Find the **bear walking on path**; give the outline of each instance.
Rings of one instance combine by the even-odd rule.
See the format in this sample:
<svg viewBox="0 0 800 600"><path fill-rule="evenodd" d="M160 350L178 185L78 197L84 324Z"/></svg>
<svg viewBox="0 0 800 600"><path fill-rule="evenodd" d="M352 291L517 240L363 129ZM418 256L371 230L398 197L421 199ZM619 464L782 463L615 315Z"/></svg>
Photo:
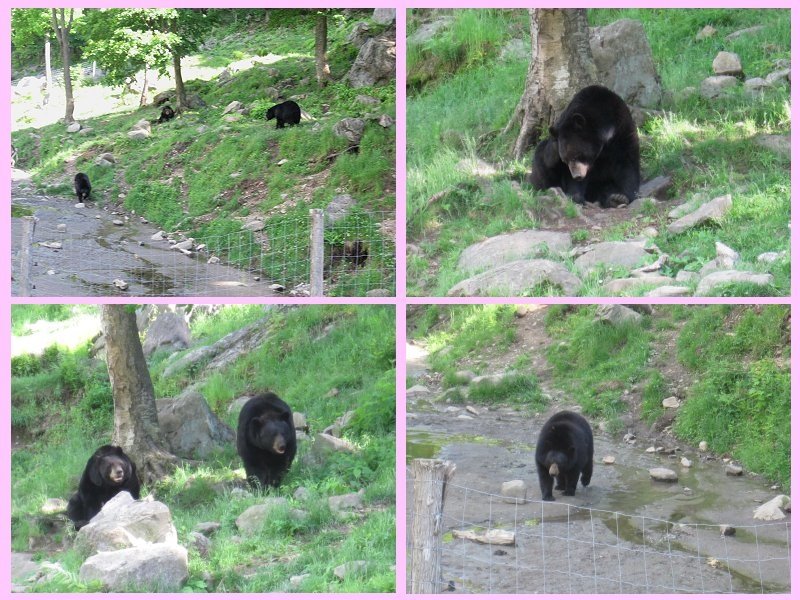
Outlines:
<svg viewBox="0 0 800 600"><path fill-rule="evenodd" d="M74 186L79 202L82 202L89 199L91 191L91 184L88 176L84 173L77 173L74 178Z"/></svg>
<svg viewBox="0 0 800 600"><path fill-rule="evenodd" d="M565 496L574 496L579 478L584 487L589 485L593 470L593 437L590 425L581 415L570 411L561 411L552 416L544 425L538 438L535 457L542 496L542 500L549 501L555 500L552 493L554 480L556 490L563 490Z"/></svg>
<svg viewBox="0 0 800 600"><path fill-rule="evenodd" d="M67 515L74 524L76 530L80 529L99 513L104 504L121 491L128 491L135 500L140 498L140 484L134 464L119 446L105 445L96 450L89 460L81 477L77 491L70 499L67 506Z"/></svg>
<svg viewBox="0 0 800 600"><path fill-rule="evenodd" d="M559 187L577 203L594 202L605 208L627 204L636 198L640 182L640 157L638 133L629 110L624 101L612 91L602 86L589 86L578 92L550 129L550 137L539 143L535 151L530 181L538 190Z"/></svg>
<svg viewBox="0 0 800 600"><path fill-rule="evenodd" d="M252 485L271 486L278 487L283 477L293 461L296 451L296 437L291 408L276 395L268 392L254 397L247 401L239 414L237 433L237 450L243 462L248 480Z"/></svg>

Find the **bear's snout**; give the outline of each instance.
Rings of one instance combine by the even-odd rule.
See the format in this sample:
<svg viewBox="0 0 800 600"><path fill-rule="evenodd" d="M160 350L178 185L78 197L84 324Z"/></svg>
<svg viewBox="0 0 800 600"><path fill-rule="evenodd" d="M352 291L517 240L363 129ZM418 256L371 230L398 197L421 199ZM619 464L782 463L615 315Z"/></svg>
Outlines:
<svg viewBox="0 0 800 600"><path fill-rule="evenodd" d="M273 443L273 451L279 454L284 454L287 446L285 438L281 435L278 435L275 439Z"/></svg>
<svg viewBox="0 0 800 600"><path fill-rule="evenodd" d="M558 466L555 462L550 466L549 473L551 476L555 477L559 475L559 471Z"/></svg>
<svg viewBox="0 0 800 600"><path fill-rule="evenodd" d="M580 181L584 179L588 173L589 167L588 163L576 162L572 161L568 165L571 175L575 180Z"/></svg>
<svg viewBox="0 0 800 600"><path fill-rule="evenodd" d="M121 483L124 478L124 471L122 467L118 465L116 465L111 468L109 475L109 479L115 483Z"/></svg>

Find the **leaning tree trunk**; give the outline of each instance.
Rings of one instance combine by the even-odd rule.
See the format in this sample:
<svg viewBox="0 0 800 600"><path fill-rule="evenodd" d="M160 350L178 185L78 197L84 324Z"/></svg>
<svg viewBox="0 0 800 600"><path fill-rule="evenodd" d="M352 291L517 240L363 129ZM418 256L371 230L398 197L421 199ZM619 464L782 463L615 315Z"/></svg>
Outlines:
<svg viewBox="0 0 800 600"><path fill-rule="evenodd" d="M147 103L147 96L149 81L149 67L146 63L144 67L143 78L143 83L140 95L139 106L144 107Z"/></svg>
<svg viewBox="0 0 800 600"><path fill-rule="evenodd" d="M65 114L64 121L68 125L74 122L74 102L70 72L71 60L71 54L69 36L74 14L74 9L69 9L69 19L66 18L65 9L51 9L51 21L57 38L60 44L64 76L65 100Z"/></svg>
<svg viewBox="0 0 800 600"><path fill-rule="evenodd" d="M136 324L136 315L124 305L102 305L102 326L106 341L107 365L114 402L115 427L113 440L131 456L145 482L149 484L162 478L173 471L180 459L164 449L164 444L158 422L154 390L145 359Z"/></svg>
<svg viewBox="0 0 800 600"><path fill-rule="evenodd" d="M182 111L186 106L187 102L184 82L182 78L181 63L181 56L177 51L173 50L172 54L176 95L177 111Z"/></svg>
<svg viewBox="0 0 800 600"><path fill-rule="evenodd" d="M508 132L520 122L520 130L513 149L513 156L519 161L539 137L541 132L552 124L577 91L596 81L597 73L589 42L589 28L585 9L529 9L532 53L523 95L504 131Z"/></svg>
<svg viewBox="0 0 800 600"><path fill-rule="evenodd" d="M327 15L320 13L317 17L315 29L315 53L316 73L317 83L320 88L325 87L331 79L331 77L327 54Z"/></svg>

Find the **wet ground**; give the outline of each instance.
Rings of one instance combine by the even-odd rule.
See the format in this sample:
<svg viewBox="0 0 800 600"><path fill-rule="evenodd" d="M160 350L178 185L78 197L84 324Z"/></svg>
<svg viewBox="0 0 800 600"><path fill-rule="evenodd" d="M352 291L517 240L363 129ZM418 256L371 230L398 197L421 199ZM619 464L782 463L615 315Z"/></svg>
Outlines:
<svg viewBox="0 0 800 600"><path fill-rule="evenodd" d="M210 255L202 253L190 258L171 248L166 241L152 241L150 237L159 231L135 216L115 215L89 202L86 208L75 208L76 200L39 195L28 183L24 172L14 171L12 185L13 206L32 212L38 220L35 229L31 274L33 296L276 296L268 281L256 281L252 273L222 264L206 264ZM19 276L22 219L14 217L12 221L12 295L21 295ZM124 291L114 286L115 279L123 280L129 287ZM60 248L46 247L51 242L60 243ZM115 218L126 222L122 226L113 224ZM58 225L66 225L66 232L58 232Z"/></svg>
<svg viewBox="0 0 800 600"><path fill-rule="evenodd" d="M753 509L780 494L756 476L726 476L723 461L685 446L672 455L645 452L645 442L629 444L617 437L595 431L594 475L588 488L579 487L576 497L566 497L555 491L556 502L541 502L534 460L535 442L542 424L554 412L576 406L554 406L544 414L530 414L510 408L479 408L476 416L462 406L433 403L434 393L409 399L407 426L407 458L438 458L454 462L457 469L446 494L441 589L464 593L562 593L789 592L789 520L766 522L753 520ZM472 530L481 533L488 529L503 529L517 534L514 546L490 545L453 538L452 530ZM500 496L502 482L523 479L528 488L526 504L509 503ZM661 465L678 473L678 483L652 482L647 470ZM408 373L424 374L424 357L416 347ZM721 536L720 524L732 524L737 530L734 536ZM693 461L690 468L681 467L680 456ZM409 481L408 510L412 510L412 485ZM614 465L603 465L604 456L614 456Z"/></svg>

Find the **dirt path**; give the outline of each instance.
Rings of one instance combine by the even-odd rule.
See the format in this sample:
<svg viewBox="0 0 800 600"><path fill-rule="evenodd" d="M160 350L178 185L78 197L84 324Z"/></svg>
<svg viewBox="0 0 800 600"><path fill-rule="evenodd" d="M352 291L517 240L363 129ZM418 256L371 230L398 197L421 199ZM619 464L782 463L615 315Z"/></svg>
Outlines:
<svg viewBox="0 0 800 600"><path fill-rule="evenodd" d="M471 359L487 366L484 372L501 370L523 352L531 354L533 368L544 390L553 397L553 404L541 415L501 406L467 411L465 406L437 403L436 374L426 371L424 352L417 352L413 377L430 387L430 393L408 399L407 458L436 457L455 462L457 471L446 495L442 588L453 587L457 593L546 593L788 592L790 519L766 523L752 519L753 509L779 494L756 476L729 477L718 458L674 442L681 449L674 455L644 452L653 439L668 448L670 436L639 423L636 397L630 397L635 443L625 443L620 435L604 434L595 422L595 468L590 487L580 489L575 497L556 496L556 502L541 503L534 459L536 437L544 421L557 410L578 408L555 386L543 351L551 342L544 328L545 310L533 310L515 321L517 340L501 357L485 355ZM515 546L486 545L453 538L452 530L485 531L488 527L516 532ZM652 364L660 368L674 362L676 331L667 330L655 338ZM502 482L522 479L528 488L526 504L509 504L500 497ZM678 483L652 482L647 471L654 467L666 467L678 473ZM680 369L663 373L677 389L688 383ZM720 536L720 524L733 524L737 531L733 537ZM692 466L684 469L678 461L683 456L692 461ZM616 462L605 466L601 458L612 455ZM412 507L410 484L408 506Z"/></svg>
<svg viewBox="0 0 800 600"><path fill-rule="evenodd" d="M255 280L251 273L221 264L207 264L208 254L200 258L190 257L170 248L166 241L155 242L150 239L158 230L134 216L127 219L110 211L97 209L91 202L86 208L75 208L75 201L38 194L30 184L24 172L14 171L12 178L12 199L15 206L30 209L37 219L32 256L31 279L34 287L31 296L277 296L269 286L270 282ZM12 218L12 295L20 295L19 271L22 218ZM117 278L130 285L126 291L119 290L113 283ZM48 248L42 243L60 242L61 248ZM112 224L115 219L124 220L123 226ZM58 225L66 225L66 231L58 231Z"/></svg>

